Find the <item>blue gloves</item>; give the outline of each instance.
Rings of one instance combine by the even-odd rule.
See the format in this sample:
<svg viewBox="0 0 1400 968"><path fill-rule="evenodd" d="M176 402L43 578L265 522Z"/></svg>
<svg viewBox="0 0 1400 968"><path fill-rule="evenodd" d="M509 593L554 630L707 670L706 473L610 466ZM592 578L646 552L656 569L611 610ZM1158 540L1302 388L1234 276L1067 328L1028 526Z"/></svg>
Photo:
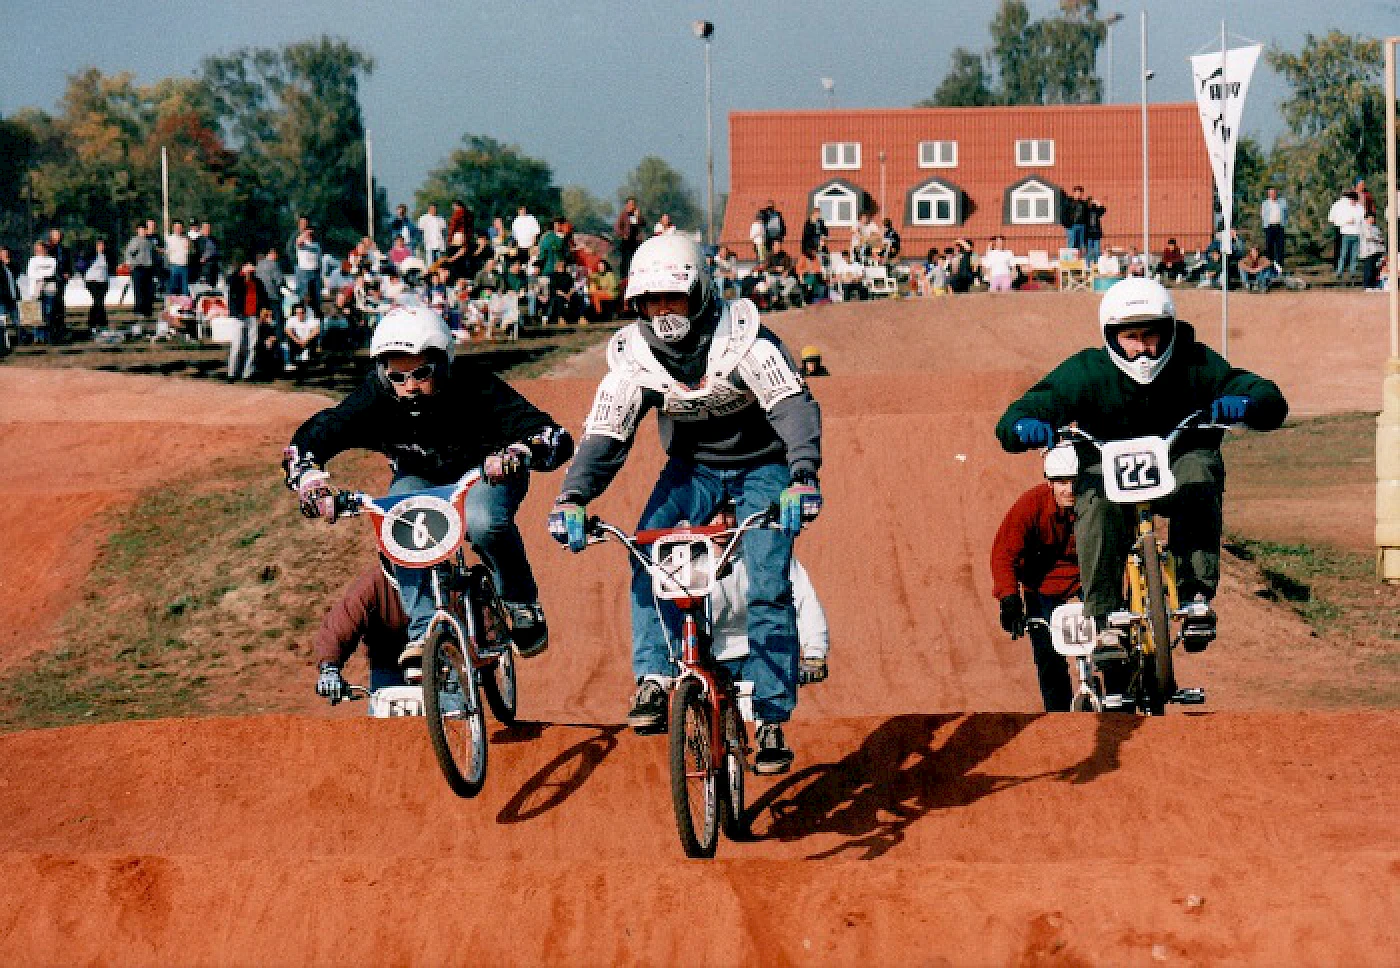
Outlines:
<svg viewBox="0 0 1400 968"><path fill-rule="evenodd" d="M793 475L791 485L781 492L779 503L779 525L789 537L796 537L800 532L804 523L814 520L820 512L823 504L816 476L808 472L799 471Z"/></svg>
<svg viewBox="0 0 1400 968"><path fill-rule="evenodd" d="M1242 422L1251 404L1250 398L1243 395L1226 395L1217 399L1211 404L1209 418L1211 423L1233 424Z"/></svg>
<svg viewBox="0 0 1400 968"><path fill-rule="evenodd" d="M346 688L339 667L329 662L323 662L320 666L320 671L316 687L316 691L318 695L329 700L333 706L346 697Z"/></svg>
<svg viewBox="0 0 1400 968"><path fill-rule="evenodd" d="M1015 424L1013 430L1019 442L1028 449L1038 447L1042 448L1051 446L1054 440L1054 429L1048 422L1035 418L1021 418Z"/></svg>
<svg viewBox="0 0 1400 968"><path fill-rule="evenodd" d="M550 512L548 524L551 537L574 553L582 552L587 546L586 515L584 507L572 501L562 499L557 501Z"/></svg>

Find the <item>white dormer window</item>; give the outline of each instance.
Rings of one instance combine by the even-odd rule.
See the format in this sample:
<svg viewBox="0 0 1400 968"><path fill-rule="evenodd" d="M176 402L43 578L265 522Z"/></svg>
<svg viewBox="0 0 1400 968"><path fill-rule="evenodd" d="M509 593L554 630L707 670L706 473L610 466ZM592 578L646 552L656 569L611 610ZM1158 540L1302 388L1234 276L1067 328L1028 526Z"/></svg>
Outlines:
<svg viewBox="0 0 1400 968"><path fill-rule="evenodd" d="M1015 151L1016 165L1022 167L1050 166L1054 164L1054 141L1049 139L1024 139L1016 141Z"/></svg>
<svg viewBox="0 0 1400 968"><path fill-rule="evenodd" d="M813 197L813 205L820 210L822 218L829 227L847 227L855 225L858 219L859 199L857 192L837 181L816 192Z"/></svg>
<svg viewBox="0 0 1400 968"><path fill-rule="evenodd" d="M920 168L949 168L957 166L958 142L950 140L943 141L925 141L919 143L918 164Z"/></svg>
<svg viewBox="0 0 1400 968"><path fill-rule="evenodd" d="M1056 193L1053 188L1043 183L1032 179L1011 191L1009 202L1009 222L1015 225L1043 225L1055 223Z"/></svg>
<svg viewBox="0 0 1400 968"><path fill-rule="evenodd" d="M915 191L911 197L910 222L915 225L928 226L944 226L958 224L958 198L955 192L939 182L932 182Z"/></svg>
<svg viewBox="0 0 1400 968"><path fill-rule="evenodd" d="M861 168L861 145L857 142L834 142L822 144L822 167L826 170L855 170Z"/></svg>

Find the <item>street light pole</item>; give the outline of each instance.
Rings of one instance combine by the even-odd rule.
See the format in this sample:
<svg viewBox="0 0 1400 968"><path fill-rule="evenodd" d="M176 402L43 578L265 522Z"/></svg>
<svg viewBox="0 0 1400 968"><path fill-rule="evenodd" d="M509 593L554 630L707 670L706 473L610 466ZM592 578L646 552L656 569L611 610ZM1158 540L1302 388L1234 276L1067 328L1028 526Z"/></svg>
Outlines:
<svg viewBox="0 0 1400 968"><path fill-rule="evenodd" d="M1400 227L1400 196L1397 192L1396 96L1396 53L1400 40L1399 36L1386 38L1384 45L1386 124L1387 202L1390 350L1382 392L1383 407L1377 419L1377 522L1376 529L1378 578L1384 582L1400 583L1400 269L1396 268L1400 247L1397 243L1397 231Z"/></svg>
<svg viewBox="0 0 1400 968"><path fill-rule="evenodd" d="M829 77L822 77L820 80L826 95L826 106L828 110L834 109L834 91L835 83L833 78Z"/></svg>
<svg viewBox="0 0 1400 968"><path fill-rule="evenodd" d="M1102 103L1112 103L1114 57L1113 56L1113 27L1124 19L1124 15L1120 12L1114 12L1103 20L1106 30L1106 53L1107 65L1105 83L1105 95Z"/></svg>
<svg viewBox="0 0 1400 968"><path fill-rule="evenodd" d="M1145 8L1141 13L1141 59L1140 82L1141 87L1140 102L1142 188L1142 254L1145 267L1148 263L1150 249L1149 148L1150 139L1148 123L1148 82L1153 76L1153 72L1148 69L1147 64L1148 41L1147 26L1148 16Z"/></svg>
<svg viewBox="0 0 1400 968"><path fill-rule="evenodd" d="M695 36L704 41L705 93L706 147L707 189L706 201L707 217L707 244L713 244L715 238L714 215L714 171L712 117L712 91L711 40L714 30L714 24L704 20L695 22L691 25Z"/></svg>

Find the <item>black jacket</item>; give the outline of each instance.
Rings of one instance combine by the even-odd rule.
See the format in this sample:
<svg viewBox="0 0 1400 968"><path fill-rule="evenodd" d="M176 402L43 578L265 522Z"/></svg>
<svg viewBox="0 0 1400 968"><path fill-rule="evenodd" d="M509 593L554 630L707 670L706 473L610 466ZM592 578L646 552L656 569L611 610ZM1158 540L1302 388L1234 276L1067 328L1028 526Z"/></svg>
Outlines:
<svg viewBox="0 0 1400 968"><path fill-rule="evenodd" d="M240 272L233 275L229 280L229 314L237 318L244 318L244 304L248 282L252 283L256 288L256 309L259 314L264 310L273 310L273 303L262 280L253 274L246 277Z"/></svg>
<svg viewBox="0 0 1400 968"><path fill-rule="evenodd" d="M439 486L454 482L490 455L517 441L531 443L533 470L552 470L573 456L572 439L551 418L490 371L460 359L453 363L445 386L433 394L420 414L411 414L371 370L362 385L337 405L308 418L291 439L299 454L320 466L347 449L366 449L387 455L397 475L412 474ZM547 431L558 431L551 445L538 445L532 439Z"/></svg>

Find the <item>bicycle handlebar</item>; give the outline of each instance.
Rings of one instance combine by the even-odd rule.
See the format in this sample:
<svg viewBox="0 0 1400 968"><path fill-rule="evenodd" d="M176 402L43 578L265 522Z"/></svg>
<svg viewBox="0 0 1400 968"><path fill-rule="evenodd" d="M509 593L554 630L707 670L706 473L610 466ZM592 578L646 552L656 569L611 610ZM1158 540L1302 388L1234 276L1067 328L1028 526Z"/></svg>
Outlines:
<svg viewBox="0 0 1400 968"><path fill-rule="evenodd" d="M362 491L340 490L333 493L333 498L336 517L355 517L364 513L367 505L374 500L373 496ZM454 488L473 485L485 475L482 467L475 467L449 486Z"/></svg>
<svg viewBox="0 0 1400 968"><path fill-rule="evenodd" d="M737 539L749 531L761 528L775 528L779 515L778 504L772 504L766 509L753 513L736 527L731 528L715 525L685 525L662 529L645 529L633 536L595 516L589 518L586 524L587 543L591 545L603 543L611 538L620 542L638 562L649 569L654 565L648 556L641 551L641 547L652 544L657 540L670 534L683 533L704 535L708 537L730 536L731 540L714 566L717 573L733 556L738 544Z"/></svg>
<svg viewBox="0 0 1400 968"><path fill-rule="evenodd" d="M1190 414L1163 438L1170 449L1182 432L1188 429L1214 429L1227 430L1233 425L1227 424L1213 423L1199 419L1206 415L1206 410L1202 409ZM1110 441L1103 441L1082 430L1075 424L1069 424L1056 429L1056 443L1080 441L1091 445L1100 450Z"/></svg>

